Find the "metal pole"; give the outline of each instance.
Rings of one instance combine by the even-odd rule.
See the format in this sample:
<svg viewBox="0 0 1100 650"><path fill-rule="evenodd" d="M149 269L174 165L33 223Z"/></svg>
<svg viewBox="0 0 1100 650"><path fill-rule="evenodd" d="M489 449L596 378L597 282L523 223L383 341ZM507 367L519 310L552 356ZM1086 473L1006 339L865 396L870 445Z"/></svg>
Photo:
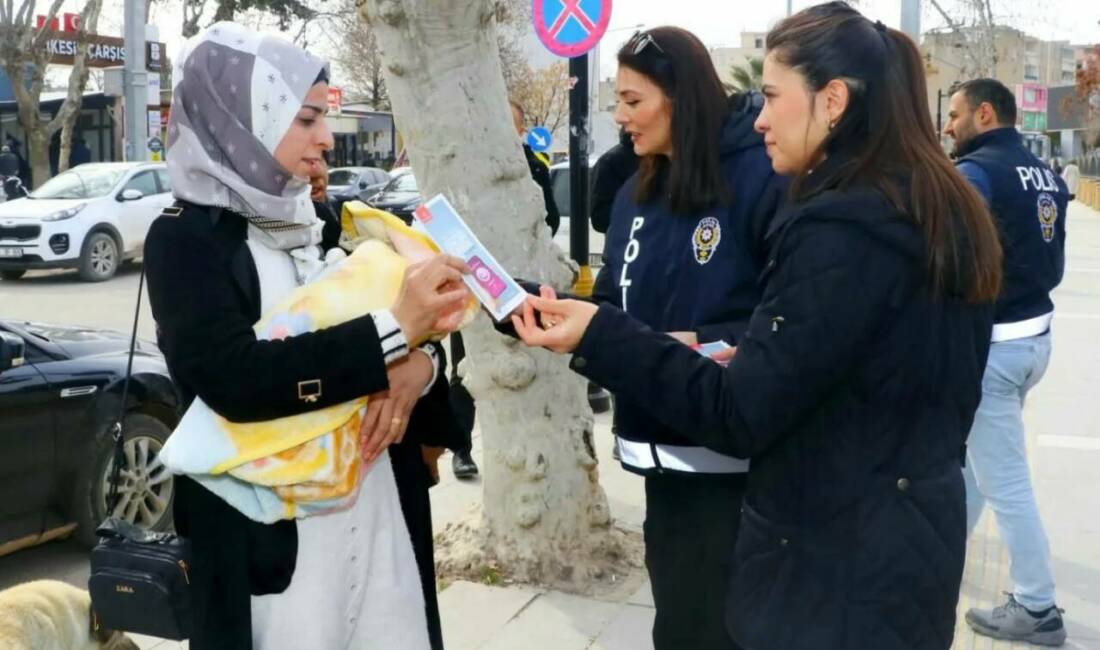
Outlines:
<svg viewBox="0 0 1100 650"><path fill-rule="evenodd" d="M793 13L792 0L787 0L786 10L786 14L789 18Z"/></svg>
<svg viewBox="0 0 1100 650"><path fill-rule="evenodd" d="M919 47L920 41L920 25L921 13L920 0L901 0L901 30L909 36Z"/></svg>
<svg viewBox="0 0 1100 650"><path fill-rule="evenodd" d="M942 121L942 103L943 93L942 89L937 89L937 114L936 118L937 130L937 137L942 137L942 132L943 128Z"/></svg>
<svg viewBox="0 0 1100 650"><path fill-rule="evenodd" d="M577 80L569 94L570 118L569 158L570 163L570 250L572 259L581 266L576 288L578 294L584 296L590 295L593 283L589 265L589 168L588 164L589 142L589 67L588 54L569 59L569 75Z"/></svg>
<svg viewBox="0 0 1100 650"><path fill-rule="evenodd" d="M144 161L150 159L147 147L148 131L146 112L148 102L147 79L145 56L145 0L125 0L124 11L124 43L126 51L124 68L125 148L125 159L131 161Z"/></svg>

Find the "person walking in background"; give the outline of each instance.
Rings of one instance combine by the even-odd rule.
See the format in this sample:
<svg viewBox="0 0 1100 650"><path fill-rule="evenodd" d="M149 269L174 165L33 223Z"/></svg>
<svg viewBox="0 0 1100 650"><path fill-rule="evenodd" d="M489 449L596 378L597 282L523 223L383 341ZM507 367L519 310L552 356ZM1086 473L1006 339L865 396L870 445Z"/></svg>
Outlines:
<svg viewBox="0 0 1100 650"><path fill-rule="evenodd" d="M923 58L907 35L865 18L844 2L832 2L809 8L780 22L767 36L763 73L765 105L756 122L776 172L793 175L790 204L773 220L766 239L763 295L736 350L718 356L730 362L725 369L612 306L552 299L551 290L530 299L514 325L527 343L573 354L571 368L646 409L650 416L700 444L751 461L725 614L733 640L752 650L948 650L952 644L965 553L966 509L960 455L978 402L1001 275L1001 253L996 228L980 197L945 157L928 111Z"/></svg>
<svg viewBox="0 0 1100 650"><path fill-rule="evenodd" d="M327 192L328 182L328 163L322 158L311 162L309 180L311 190L310 195L317 216L324 224L322 231L322 246L326 251L338 246L342 227L340 219L333 209L329 200Z"/></svg>
<svg viewBox="0 0 1100 650"><path fill-rule="evenodd" d="M4 194L7 200L18 198L27 194L22 188L22 182L19 176L20 169L20 162L18 158L12 151L10 145L4 145L0 150L0 180L2 180Z"/></svg>
<svg viewBox="0 0 1100 650"><path fill-rule="evenodd" d="M620 189L638 170L638 157L635 153L630 134L621 129L619 142L599 157L593 169L593 178L591 196L591 222L593 230L605 234L608 230L615 199Z"/></svg>
<svg viewBox="0 0 1100 650"><path fill-rule="evenodd" d="M1080 170L1078 165L1076 159L1070 159L1062 173L1062 178L1066 184L1069 195L1071 201L1075 199L1079 188L1080 178Z"/></svg>
<svg viewBox="0 0 1100 650"><path fill-rule="evenodd" d="M92 153L83 137L78 137L73 138L70 154L70 168L75 167L79 165L88 163L92 161Z"/></svg>
<svg viewBox="0 0 1100 650"><path fill-rule="evenodd" d="M1016 97L1001 82L991 79L978 79L962 83L951 96L945 134L954 139L958 169L984 197L1002 234L1004 253L1004 281L995 312L988 363L982 385L982 398L967 443L966 483L968 532L972 533L986 503L990 504L1010 557L1010 574L1015 586L1006 603L990 610L974 608L966 613L966 622L978 633L1001 639L1057 646L1067 639L1061 613L1055 603L1055 588L1049 545L1031 483L1022 413L1026 396L1041 380L1049 364L1054 306L1049 294L1062 280L1064 269L1065 221L1069 192L1064 181L1025 147L1016 128Z"/></svg>
<svg viewBox="0 0 1100 650"><path fill-rule="evenodd" d="M549 161L544 154L534 152L524 139L526 132L526 120L525 111L522 105L514 100L509 101L512 114L514 127L522 143L523 150L532 178L542 191L546 216L546 223L550 227L552 236L556 234L560 225L560 213L553 195L549 171Z"/></svg>

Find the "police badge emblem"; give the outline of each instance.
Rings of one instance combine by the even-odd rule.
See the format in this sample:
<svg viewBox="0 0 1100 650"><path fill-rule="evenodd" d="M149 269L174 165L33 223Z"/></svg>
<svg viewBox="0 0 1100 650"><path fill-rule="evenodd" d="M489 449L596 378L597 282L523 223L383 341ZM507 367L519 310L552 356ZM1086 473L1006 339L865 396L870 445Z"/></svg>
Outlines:
<svg viewBox="0 0 1100 650"><path fill-rule="evenodd" d="M1039 194L1037 205L1038 207L1038 217L1041 227L1042 236L1045 242L1050 243L1054 240L1055 226L1058 216L1058 209L1055 200L1048 194L1044 192Z"/></svg>
<svg viewBox="0 0 1100 650"><path fill-rule="evenodd" d="M721 227L717 219L713 217L706 217L700 221L692 236L692 243L695 259L699 265L704 265L710 261L721 240Z"/></svg>

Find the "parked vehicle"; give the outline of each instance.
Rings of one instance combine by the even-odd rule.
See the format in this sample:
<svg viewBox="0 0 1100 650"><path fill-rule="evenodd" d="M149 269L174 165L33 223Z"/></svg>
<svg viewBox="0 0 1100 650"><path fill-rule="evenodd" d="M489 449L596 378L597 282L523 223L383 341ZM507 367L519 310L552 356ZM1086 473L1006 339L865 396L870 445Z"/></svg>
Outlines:
<svg viewBox="0 0 1100 650"><path fill-rule="evenodd" d="M415 177L411 171L404 171L394 175L391 180L379 193L372 197L366 202L371 206L389 212L411 224L413 211L423 202Z"/></svg>
<svg viewBox="0 0 1100 650"><path fill-rule="evenodd" d="M555 201L561 217L559 229L553 240L566 252L570 252L571 212L571 185L568 161L550 166L551 186ZM589 263L594 269L603 266L602 253L604 246L604 235L596 231L589 226ZM592 178L591 171L597 158L591 157L589 163L589 184L591 189Z"/></svg>
<svg viewBox="0 0 1100 650"><path fill-rule="evenodd" d="M123 261L140 257L145 237L152 222L172 201L170 180L164 163L90 163L75 167L54 177L26 196L0 204L0 276L5 280L18 280L30 269L76 268L85 281L103 281L112 278Z"/></svg>
<svg viewBox="0 0 1100 650"><path fill-rule="evenodd" d="M109 476L113 463L113 441L108 430L117 416L128 357L129 335L107 330L0 320L0 461L0 554L75 532L82 543L94 544L96 527L105 518ZM113 514L144 528L163 532L172 526L173 478L156 456L177 422L178 398L162 356L154 344L140 340L135 354L127 408L123 426L125 458L119 500Z"/></svg>
<svg viewBox="0 0 1100 650"><path fill-rule="evenodd" d="M344 167L330 170L328 177L328 193L329 201L336 214L340 215L344 203L353 200L360 200L365 202L371 197L381 191L391 179L390 174L380 168L366 167Z"/></svg>

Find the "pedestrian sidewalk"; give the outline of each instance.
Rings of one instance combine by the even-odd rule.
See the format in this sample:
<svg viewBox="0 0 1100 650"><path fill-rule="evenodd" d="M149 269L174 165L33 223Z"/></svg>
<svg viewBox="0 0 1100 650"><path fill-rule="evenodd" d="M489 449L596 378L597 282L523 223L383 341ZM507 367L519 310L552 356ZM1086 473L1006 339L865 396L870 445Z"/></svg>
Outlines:
<svg viewBox="0 0 1100 650"><path fill-rule="evenodd" d="M1100 339L1095 333L1100 323L1100 213L1076 202L1070 206L1066 279L1055 295L1058 312L1054 325L1054 353L1046 376L1030 397L1025 413L1035 488L1052 548L1059 606L1065 608L1069 650L1100 650L1100 488L1100 398ZM499 587L463 582L452 583L440 593L440 602L446 650L652 650L650 631L654 614L652 596L644 575L637 575L620 600L600 600L529 587ZM987 511L970 541L960 599L954 650L1026 650L1033 646L996 641L972 633L962 619L967 608L1001 605L1011 588L1006 551L999 540L991 513ZM640 532L644 516L644 492L641 479L620 469L611 457L610 415L604 414L596 418L595 440L600 463L600 479L617 525ZM434 530L461 518L480 500L481 481L457 482L449 469L450 455L441 459L442 483L431 491ZM186 648L186 644L142 638L138 642L142 650ZM482 463L479 436L475 435L474 457Z"/></svg>

